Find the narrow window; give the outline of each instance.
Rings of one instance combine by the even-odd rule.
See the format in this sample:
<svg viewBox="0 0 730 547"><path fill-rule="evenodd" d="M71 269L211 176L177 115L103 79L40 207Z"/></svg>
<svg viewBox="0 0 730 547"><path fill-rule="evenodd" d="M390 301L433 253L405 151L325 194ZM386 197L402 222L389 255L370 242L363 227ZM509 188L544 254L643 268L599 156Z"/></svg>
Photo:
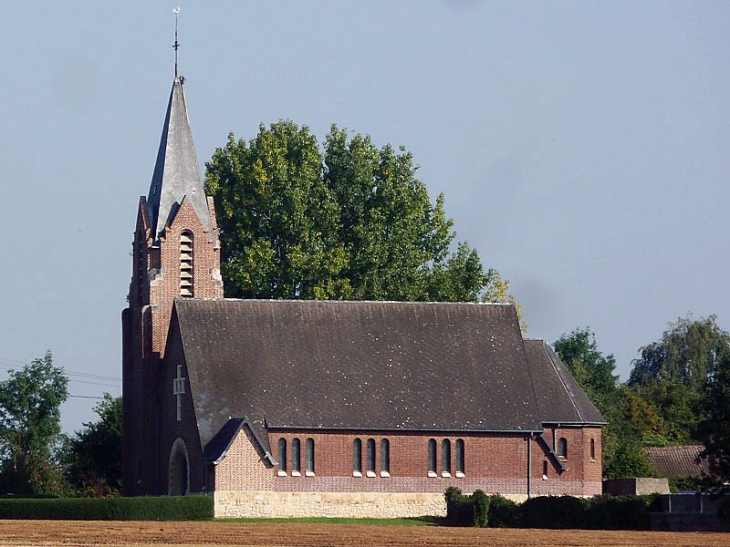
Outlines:
<svg viewBox="0 0 730 547"><path fill-rule="evenodd" d="M436 453L437 451L437 445L435 439L430 439L428 442L428 477L436 477L437 457Z"/></svg>
<svg viewBox="0 0 730 547"><path fill-rule="evenodd" d="M360 477L362 476L362 440L358 438L353 441L353 476Z"/></svg>
<svg viewBox="0 0 730 547"><path fill-rule="evenodd" d="M306 441L306 476L314 476L315 466L314 442L312 438L308 438Z"/></svg>
<svg viewBox="0 0 730 547"><path fill-rule="evenodd" d="M292 476L301 476L300 461L301 463L300 452L300 439L296 438L292 442Z"/></svg>
<svg viewBox="0 0 730 547"><path fill-rule="evenodd" d="M567 459L567 440L564 438L560 438L558 445L558 456L564 459Z"/></svg>
<svg viewBox="0 0 730 547"><path fill-rule="evenodd" d="M547 480L548 478L548 463L545 459L545 461L543 461L543 480Z"/></svg>
<svg viewBox="0 0 730 547"><path fill-rule="evenodd" d="M590 441L590 457L593 461L595 458L595 441L596 440L592 439Z"/></svg>
<svg viewBox="0 0 730 547"><path fill-rule="evenodd" d="M389 452L389 439L382 439L381 444L381 469L380 473L381 477L390 477L389 470L390 461Z"/></svg>
<svg viewBox="0 0 730 547"><path fill-rule="evenodd" d="M279 476L285 476L287 473L287 444L286 439L280 438L278 442L278 450L279 468L278 472Z"/></svg>
<svg viewBox="0 0 730 547"><path fill-rule="evenodd" d="M375 477L375 465L376 457L375 450L376 446L373 438L367 440L367 477Z"/></svg>
<svg viewBox="0 0 730 547"><path fill-rule="evenodd" d="M456 441L456 477L465 477L465 467L464 444L464 440L460 439Z"/></svg>
<svg viewBox="0 0 730 547"><path fill-rule="evenodd" d="M193 247L193 233L186 231L180 235L180 296L185 297L194 297L194 292Z"/></svg>
<svg viewBox="0 0 730 547"><path fill-rule="evenodd" d="M442 440L442 477L451 477L451 442L447 439Z"/></svg>

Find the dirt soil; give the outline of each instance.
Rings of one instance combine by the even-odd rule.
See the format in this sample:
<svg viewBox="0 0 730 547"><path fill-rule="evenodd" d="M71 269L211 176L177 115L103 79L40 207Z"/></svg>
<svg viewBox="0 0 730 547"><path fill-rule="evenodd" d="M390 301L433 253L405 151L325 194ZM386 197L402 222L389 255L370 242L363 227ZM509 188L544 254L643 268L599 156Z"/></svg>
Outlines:
<svg viewBox="0 0 730 547"><path fill-rule="evenodd" d="M0 545L47 546L53 545L76 546L199 546L208 545L329 547L342 546L364 547L374 546L413 547L442 546L598 546L602 547L625 546L717 547L730 545L730 534L706 533L575 531L458 528L279 523L177 522L90 522L68 521L4 521L0 522Z"/></svg>

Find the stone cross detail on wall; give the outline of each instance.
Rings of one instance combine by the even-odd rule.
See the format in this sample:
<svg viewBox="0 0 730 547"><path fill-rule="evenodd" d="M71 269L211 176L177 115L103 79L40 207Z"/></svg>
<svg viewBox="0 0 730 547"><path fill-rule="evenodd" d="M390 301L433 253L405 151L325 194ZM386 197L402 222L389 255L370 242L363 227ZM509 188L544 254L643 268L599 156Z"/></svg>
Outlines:
<svg viewBox="0 0 730 547"><path fill-rule="evenodd" d="M177 411L177 421L181 421L182 417L181 415L182 403L181 395L185 394L185 379L182 375L182 365L177 365L177 377L173 379L173 395L175 395L177 399L176 403Z"/></svg>

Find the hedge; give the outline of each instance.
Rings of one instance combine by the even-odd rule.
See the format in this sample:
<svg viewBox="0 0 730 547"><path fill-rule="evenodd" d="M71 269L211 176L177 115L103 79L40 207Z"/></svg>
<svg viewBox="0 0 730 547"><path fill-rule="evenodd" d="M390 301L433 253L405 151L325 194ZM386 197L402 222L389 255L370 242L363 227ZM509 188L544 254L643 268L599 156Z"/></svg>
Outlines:
<svg viewBox="0 0 730 547"><path fill-rule="evenodd" d="M452 487L446 490L447 513L446 524L453 526L503 527L520 528L632 530L650 530L650 512L656 496L619 497L603 496L586 499L569 496L544 496L531 498L519 505L498 495L489 496L477 489L471 496L462 494L460 490Z"/></svg>
<svg viewBox="0 0 730 547"><path fill-rule="evenodd" d="M158 497L115 498L70 498L48 499L0 499L0 519L76 520L154 520L158 521L195 520L208 520L214 518L214 503L212 497L202 496L186 496L174 497L164 496Z"/></svg>

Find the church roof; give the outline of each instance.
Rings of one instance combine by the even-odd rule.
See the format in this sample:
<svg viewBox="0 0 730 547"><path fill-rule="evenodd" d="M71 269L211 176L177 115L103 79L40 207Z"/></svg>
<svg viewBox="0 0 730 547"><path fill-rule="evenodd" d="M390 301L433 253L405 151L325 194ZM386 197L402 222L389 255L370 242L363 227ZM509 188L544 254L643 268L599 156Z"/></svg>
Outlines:
<svg viewBox="0 0 730 547"><path fill-rule="evenodd" d="M606 421L579 385L573 378L552 348L542 340L525 340L525 346L540 414L543 423L558 423L566 425L605 425Z"/></svg>
<svg viewBox="0 0 730 547"><path fill-rule="evenodd" d="M202 224L212 232L212 224L193 141L187 111L182 77L175 77L172 87L155 167L147 199L148 215L153 232L154 241L157 241L166 224L172 220L184 197L191 202Z"/></svg>
<svg viewBox="0 0 730 547"><path fill-rule="evenodd" d="M260 432L272 429L366 430L395 431L536 431L543 431L515 309L513 305L453 303L223 300L177 299L174 304L178 327L202 444L206 446L231 418L247 418Z"/></svg>

